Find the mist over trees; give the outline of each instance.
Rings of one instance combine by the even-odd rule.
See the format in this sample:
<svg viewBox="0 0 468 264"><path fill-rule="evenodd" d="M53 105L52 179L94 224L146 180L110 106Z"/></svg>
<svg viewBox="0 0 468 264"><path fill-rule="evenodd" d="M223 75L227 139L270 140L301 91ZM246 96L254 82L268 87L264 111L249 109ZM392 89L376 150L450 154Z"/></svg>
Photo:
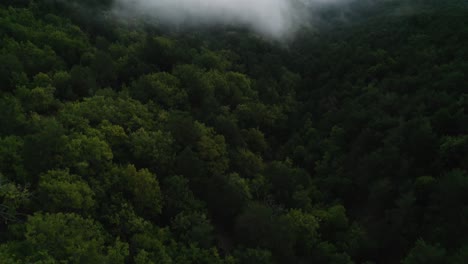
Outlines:
<svg viewBox="0 0 468 264"><path fill-rule="evenodd" d="M292 34L258 34L262 27L226 17L225 23L199 25L169 26L152 21L151 16L116 13L113 0L89 1L1 1L0 7L0 263L128 263L132 264L167 263L265 264L270 263L347 263L457 264L468 263L468 76L468 6L465 1L339 1L329 5L316 4L312 15Z"/></svg>

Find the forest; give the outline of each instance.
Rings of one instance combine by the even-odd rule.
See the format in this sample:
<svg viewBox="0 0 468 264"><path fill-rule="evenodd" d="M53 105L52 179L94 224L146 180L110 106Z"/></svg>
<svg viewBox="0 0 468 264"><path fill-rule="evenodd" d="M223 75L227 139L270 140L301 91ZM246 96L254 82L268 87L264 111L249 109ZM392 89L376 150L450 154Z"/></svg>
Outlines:
<svg viewBox="0 0 468 264"><path fill-rule="evenodd" d="M0 5L0 264L42 263L119 264L308 264L468 264L468 2L455 0L379 1L371 7L358 1L349 6L346 17L338 9L322 9L320 22L312 29L303 27L291 41L270 40L242 28L226 26L170 29L142 20L118 20L108 10L113 0L1 0ZM421 7L412 12L394 12L409 1Z"/></svg>

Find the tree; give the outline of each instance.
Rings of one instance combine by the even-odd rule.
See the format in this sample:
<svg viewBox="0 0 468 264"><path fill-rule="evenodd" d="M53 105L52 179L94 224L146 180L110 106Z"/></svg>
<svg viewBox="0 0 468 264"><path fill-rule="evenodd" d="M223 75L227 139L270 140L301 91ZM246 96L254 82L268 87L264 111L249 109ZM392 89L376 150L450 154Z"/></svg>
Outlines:
<svg viewBox="0 0 468 264"><path fill-rule="evenodd" d="M23 151L23 158L25 167L29 175L29 177L34 176L63 164L63 159L69 138L65 134L65 129L57 120L50 118L42 118L36 116L35 124L36 132L25 137ZM25 179L28 183L32 180L37 181L34 177L33 179Z"/></svg>
<svg viewBox="0 0 468 264"><path fill-rule="evenodd" d="M22 101L22 105L26 106L24 110L30 112L28 111L32 111L41 114L50 114L54 111L58 109L60 104L59 101L54 98L55 88L50 86L46 87L36 87L30 90L24 87L17 88L16 93L18 98Z"/></svg>
<svg viewBox="0 0 468 264"><path fill-rule="evenodd" d="M257 155L250 151L245 149L240 149L232 154L232 167L244 177L247 178L253 178L257 174L263 171L264 167L263 161L261 156Z"/></svg>
<svg viewBox="0 0 468 264"><path fill-rule="evenodd" d="M74 66L70 72L70 84L74 95L74 99L85 97L93 94L97 87L95 78L93 73L90 68L81 66Z"/></svg>
<svg viewBox="0 0 468 264"><path fill-rule="evenodd" d="M116 73L115 64L112 58L108 53L101 51L97 51L94 55L91 65L92 72L96 74L96 81L99 86L103 87L110 86L114 86L117 78Z"/></svg>
<svg viewBox="0 0 468 264"><path fill-rule="evenodd" d="M302 211L295 209L289 211L286 217L291 225L294 233L297 238L295 249L298 255L303 256L313 257L313 251L320 240L319 233L318 234L319 226L319 221L316 217L311 214L303 213Z"/></svg>
<svg viewBox="0 0 468 264"><path fill-rule="evenodd" d="M100 226L90 219L86 219L74 214L38 214L31 215L25 224L24 240L19 241L19 252L28 252L25 254L17 254L19 258L27 262L35 262L46 261L77 263L109 263L110 260L119 260L122 264L125 257L129 254L127 245L118 242L114 245L107 246L105 240L105 234ZM118 247L119 251L113 250L113 247Z"/></svg>
<svg viewBox="0 0 468 264"><path fill-rule="evenodd" d="M53 76L53 85L56 89L55 94L59 99L66 100L74 99L75 97L72 86L70 73L65 71L57 71Z"/></svg>
<svg viewBox="0 0 468 264"><path fill-rule="evenodd" d="M248 183L246 179L242 178L236 173L225 175L215 176L205 182L205 186L206 192L200 194L206 202L208 207L217 221L221 221L225 226L229 228L233 225L236 218L243 210L252 197Z"/></svg>
<svg viewBox="0 0 468 264"><path fill-rule="evenodd" d="M124 177L126 186L130 196L129 199L132 201L137 213L144 217L154 218L161 213L162 207L162 201L163 201L158 179L157 180L156 176L146 169L137 170L134 166L130 165L122 169L120 173Z"/></svg>
<svg viewBox="0 0 468 264"><path fill-rule="evenodd" d="M169 238L168 235L167 230L159 229L153 227L149 227L142 232L134 235L131 239L131 245L137 252L134 257L135 263L156 263L169 264L174 263L171 253L172 253L171 248L166 247L164 244L168 242ZM176 256L182 255L178 250Z"/></svg>
<svg viewBox="0 0 468 264"><path fill-rule="evenodd" d="M250 128L252 129L247 129L242 131L243 137L249 148L252 152L260 154L264 153L268 146L267 142L266 142L264 134L258 129L254 128Z"/></svg>
<svg viewBox="0 0 468 264"><path fill-rule="evenodd" d="M175 155L173 149L173 140L170 134L159 130L157 131L147 131L143 128L141 128L129 135L129 143L134 163L142 167L150 168L159 173L167 172L171 167Z"/></svg>
<svg viewBox="0 0 468 264"><path fill-rule="evenodd" d="M171 223L171 228L178 239L178 241L182 241L189 245L190 244L194 244L197 246L204 248L209 248L213 246L214 238L214 229L206 215L204 213L184 211L175 216Z"/></svg>
<svg viewBox="0 0 468 264"><path fill-rule="evenodd" d="M184 211L188 211L193 210L198 211L204 209L204 204L200 201L196 199L190 187L188 179L182 176L169 176L171 177L164 178L162 182L162 188L164 191L163 197L164 199L164 203L163 212L169 219L180 213Z"/></svg>
<svg viewBox="0 0 468 264"><path fill-rule="evenodd" d="M435 246L426 243L424 240L420 239L420 240L416 241L415 245L408 254L404 260L403 258L402 264L416 264L423 263L434 264L438 264L447 263L446 253L445 249L444 249L437 245Z"/></svg>
<svg viewBox="0 0 468 264"><path fill-rule="evenodd" d="M0 61L2 62L0 66L0 82L2 85L0 91L12 91L16 84L16 78L20 76L23 71L23 66L20 60L13 54L8 54L0 53Z"/></svg>
<svg viewBox="0 0 468 264"><path fill-rule="evenodd" d="M272 257L272 253L270 251L262 249L255 249L249 248L245 249L235 250L234 255L238 260L240 264L268 264L275 263Z"/></svg>
<svg viewBox="0 0 468 264"><path fill-rule="evenodd" d="M65 163L78 174L84 177L95 175L108 167L113 158L113 154L112 151L106 142L95 136L88 136L79 134L71 137L65 146Z"/></svg>
<svg viewBox="0 0 468 264"><path fill-rule="evenodd" d="M220 175L224 173L228 167L229 159L228 161L225 140L222 135L217 135L212 128L209 128L200 123L196 122L195 124L203 134L199 139L195 146L200 159L205 162L208 172L214 175Z"/></svg>
<svg viewBox="0 0 468 264"><path fill-rule="evenodd" d="M140 77L137 81L133 83L130 92L135 98L143 102L146 102L150 100L166 108L170 108L185 109L188 102L187 94L185 90L180 89L180 83L178 79L169 73L161 72Z"/></svg>
<svg viewBox="0 0 468 264"><path fill-rule="evenodd" d="M266 167L264 172L265 176L269 179L272 185L273 189L273 193L278 202L286 204L288 206L293 203L293 196L295 192L301 189L306 189L311 185L311 181L310 177L304 170L297 168L292 167L290 163L286 162L281 162L275 161L270 164Z"/></svg>
<svg viewBox="0 0 468 264"><path fill-rule="evenodd" d="M19 100L13 96L5 95L0 98L0 110L2 114L0 117L0 121L3 125L0 128L0 135L10 135L16 133L21 132L26 124L26 117L24 113L24 110Z"/></svg>
<svg viewBox="0 0 468 264"><path fill-rule="evenodd" d="M70 211L73 212L87 212L94 207L95 203L94 197L95 195L93 191L90 187L87 182L83 181L78 175L70 175L68 171L58 170L51 170L46 173L41 175L37 189L39 198L39 203L44 205L44 209L50 212Z"/></svg>
<svg viewBox="0 0 468 264"><path fill-rule="evenodd" d="M272 209L256 202L249 204L237 218L235 231L237 235L237 239L244 245L248 247L259 247L269 249L273 253L276 260L283 261L294 259L294 251L295 235L292 230L292 225L285 217L276 215Z"/></svg>
<svg viewBox="0 0 468 264"><path fill-rule="evenodd" d="M27 187L21 186L9 181L0 173L0 218L4 224L9 224L9 223L18 221L18 217L19 211L29 203L31 194Z"/></svg>
<svg viewBox="0 0 468 264"><path fill-rule="evenodd" d="M200 108L207 105L214 97L214 93L213 89L211 85L209 85L208 79L204 77L205 72L201 69L193 65L181 65L174 68L173 75L177 77L180 81L182 88L187 91L188 96L191 106L195 108Z"/></svg>
<svg viewBox="0 0 468 264"><path fill-rule="evenodd" d="M22 179L24 180L26 176L26 172L24 166L23 160L22 151L24 145L24 141L21 137L13 136L7 136L9 137L0 138L0 170L6 178L19 180Z"/></svg>

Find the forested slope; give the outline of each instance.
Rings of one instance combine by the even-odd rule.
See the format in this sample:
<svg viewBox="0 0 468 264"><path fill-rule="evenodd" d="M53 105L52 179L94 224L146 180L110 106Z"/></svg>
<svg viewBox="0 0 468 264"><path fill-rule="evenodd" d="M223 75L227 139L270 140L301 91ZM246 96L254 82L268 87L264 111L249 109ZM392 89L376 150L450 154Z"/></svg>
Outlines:
<svg viewBox="0 0 468 264"><path fill-rule="evenodd" d="M418 9L402 13L392 4L365 9L357 4L350 9L354 22L340 20L333 10L324 10L321 27L299 32L295 40L285 43L265 40L242 29L219 27L173 31L140 21L119 21L106 9L111 1L77 3L73 1L3 1L0 5L0 222L0 263L293 263L407 263L468 263L468 9L463 1L418 1Z"/></svg>

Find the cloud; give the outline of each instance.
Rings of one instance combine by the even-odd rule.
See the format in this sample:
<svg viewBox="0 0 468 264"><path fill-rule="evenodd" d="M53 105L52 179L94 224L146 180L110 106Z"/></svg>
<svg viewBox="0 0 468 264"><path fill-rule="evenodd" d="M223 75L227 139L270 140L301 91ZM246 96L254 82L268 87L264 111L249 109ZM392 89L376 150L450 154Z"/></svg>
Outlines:
<svg viewBox="0 0 468 264"><path fill-rule="evenodd" d="M159 23L179 26L188 24L200 26L213 24L246 26L257 32L269 37L279 38L293 34L300 27L306 25L312 9L317 6L345 1L347 0L116 0L114 7L116 13L126 17L133 16L137 17L142 16L155 18Z"/></svg>

